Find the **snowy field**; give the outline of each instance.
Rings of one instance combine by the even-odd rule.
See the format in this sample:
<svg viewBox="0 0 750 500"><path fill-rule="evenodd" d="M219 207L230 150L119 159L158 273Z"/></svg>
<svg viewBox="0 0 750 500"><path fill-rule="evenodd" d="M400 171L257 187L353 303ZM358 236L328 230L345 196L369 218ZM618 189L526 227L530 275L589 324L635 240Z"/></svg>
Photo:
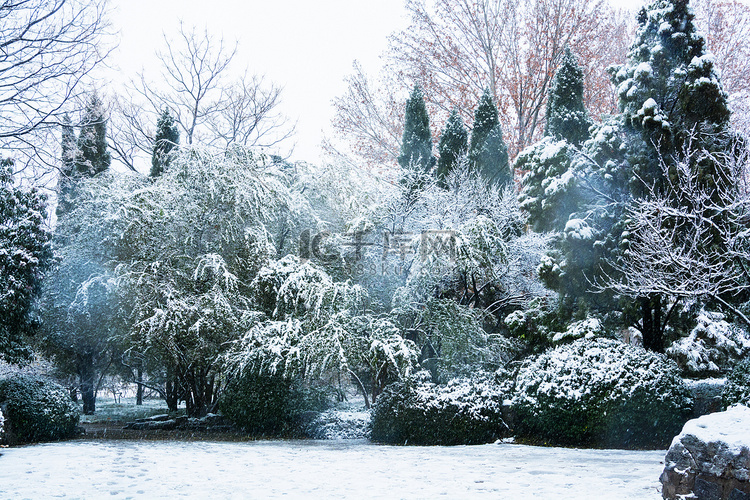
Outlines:
<svg viewBox="0 0 750 500"><path fill-rule="evenodd" d="M0 450L0 499L85 498L287 498L398 498L421 499L433 498L554 499L661 499L659 478L665 451L582 450L502 444L450 447L412 447L375 445L365 441L269 441L247 442L101 441L97 442L73 441Z"/></svg>

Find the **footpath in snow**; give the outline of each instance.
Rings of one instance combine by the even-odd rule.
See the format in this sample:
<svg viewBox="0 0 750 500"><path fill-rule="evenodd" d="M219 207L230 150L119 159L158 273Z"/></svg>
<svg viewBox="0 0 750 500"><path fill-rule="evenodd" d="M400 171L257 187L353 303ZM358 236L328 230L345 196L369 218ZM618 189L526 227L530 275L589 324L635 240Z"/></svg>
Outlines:
<svg viewBox="0 0 750 500"><path fill-rule="evenodd" d="M436 498L571 499L661 499L659 477L666 451L583 450L503 444L476 446L438 447L387 446L361 441L259 441L253 442L73 441L4 449L0 449L0 499L79 498L89 499L108 498L387 498L432 499Z"/></svg>

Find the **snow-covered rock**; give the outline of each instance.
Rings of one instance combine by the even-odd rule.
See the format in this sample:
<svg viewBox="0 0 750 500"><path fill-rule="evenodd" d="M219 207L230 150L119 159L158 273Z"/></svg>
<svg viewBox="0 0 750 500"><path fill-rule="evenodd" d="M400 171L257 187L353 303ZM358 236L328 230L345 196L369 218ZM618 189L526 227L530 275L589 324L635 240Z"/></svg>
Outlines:
<svg viewBox="0 0 750 500"><path fill-rule="evenodd" d="M740 404L725 411L707 415L688 421L679 435L674 438L665 459L665 467L660 479L663 485L662 495L664 499L733 500L750 499L750 409Z"/></svg>

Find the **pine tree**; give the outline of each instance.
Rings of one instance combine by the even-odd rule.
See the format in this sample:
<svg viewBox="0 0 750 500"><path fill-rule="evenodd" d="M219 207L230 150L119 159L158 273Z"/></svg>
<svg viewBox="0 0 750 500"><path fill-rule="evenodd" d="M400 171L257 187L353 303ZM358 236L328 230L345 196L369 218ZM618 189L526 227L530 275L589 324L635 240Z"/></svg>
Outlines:
<svg viewBox="0 0 750 500"><path fill-rule="evenodd" d="M85 107L77 144L77 151L75 159L75 168L77 175L91 177L108 169L111 162L111 157L107 147L106 136L106 124L107 120L103 104L95 92L90 94Z"/></svg>
<svg viewBox="0 0 750 500"><path fill-rule="evenodd" d="M437 164L436 176L441 184L446 177L455 167L460 158L467 153L468 143L468 134L456 108L451 113L442 132L438 147L439 157Z"/></svg>
<svg viewBox="0 0 750 500"><path fill-rule="evenodd" d="M558 140L563 139L577 147L581 146L585 140L589 138L588 129L591 124L584 106L583 95L584 88L583 81L583 73L575 57L568 47L566 47L562 60L551 84L549 94L546 112L546 120L545 135Z"/></svg>
<svg viewBox="0 0 750 500"><path fill-rule="evenodd" d="M70 209L70 199L74 185L76 149L76 138L74 129L69 115L65 113L62 120L61 131L61 167L58 182L58 202L56 212L58 219L65 212Z"/></svg>
<svg viewBox="0 0 750 500"><path fill-rule="evenodd" d="M426 172L434 166L436 160L432 155L432 142L429 124L429 118L421 89L416 84L406 104L404 129L401 149L401 153L398 158L398 163L405 169L416 169L418 173Z"/></svg>
<svg viewBox="0 0 750 500"><path fill-rule="evenodd" d="M508 164L508 156L507 147L502 137L502 132L498 116L498 111L493 101L491 93L486 89L481 98L475 114L468 154L470 164L475 171L491 182L505 182L511 179L510 168Z"/></svg>
<svg viewBox="0 0 750 500"><path fill-rule="evenodd" d="M178 128L169 112L169 110L165 108L157 122L157 128L152 156L152 167L150 173L150 177L155 178L162 174L169 165L171 161L171 151L178 146L180 137Z"/></svg>

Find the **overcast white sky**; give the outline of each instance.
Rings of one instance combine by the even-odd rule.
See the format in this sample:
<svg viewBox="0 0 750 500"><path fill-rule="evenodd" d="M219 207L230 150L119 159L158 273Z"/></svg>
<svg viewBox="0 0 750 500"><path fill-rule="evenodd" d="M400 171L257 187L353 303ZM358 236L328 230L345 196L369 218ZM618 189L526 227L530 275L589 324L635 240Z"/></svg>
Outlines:
<svg viewBox="0 0 750 500"><path fill-rule="evenodd" d="M283 87L283 112L298 123L293 158L317 162L323 133L330 135L330 122L334 112L330 102L345 91L344 78L351 73L353 60L359 60L368 72L374 73L380 66L379 57L387 47L387 36L409 25L402 0L111 0L113 25L120 33L120 43L111 60L123 80L127 80L144 66L148 72L156 69L154 52L163 46L162 32L176 34L180 19L188 26L203 27L230 42L237 40L240 46L235 62L238 70L247 65L251 73L264 74L267 79ZM638 7L644 0L614 0L623 6Z"/></svg>

